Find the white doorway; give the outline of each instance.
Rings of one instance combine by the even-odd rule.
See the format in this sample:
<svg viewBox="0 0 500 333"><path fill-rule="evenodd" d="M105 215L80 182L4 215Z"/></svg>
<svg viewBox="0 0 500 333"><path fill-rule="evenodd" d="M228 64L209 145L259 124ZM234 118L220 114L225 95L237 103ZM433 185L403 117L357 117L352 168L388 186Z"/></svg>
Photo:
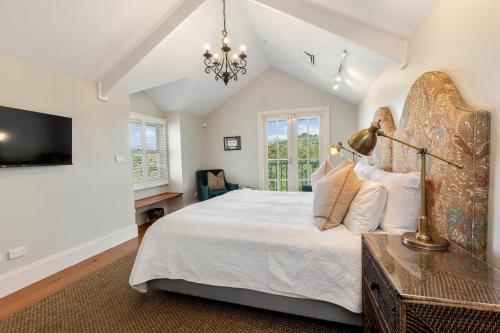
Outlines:
<svg viewBox="0 0 500 333"><path fill-rule="evenodd" d="M316 107L312 108L272 111L263 111L258 113L259 149L259 164L260 188L264 190L277 191L301 191L305 185L310 185L310 176L319 166L322 160L327 159L327 145L329 141L329 107Z"/></svg>

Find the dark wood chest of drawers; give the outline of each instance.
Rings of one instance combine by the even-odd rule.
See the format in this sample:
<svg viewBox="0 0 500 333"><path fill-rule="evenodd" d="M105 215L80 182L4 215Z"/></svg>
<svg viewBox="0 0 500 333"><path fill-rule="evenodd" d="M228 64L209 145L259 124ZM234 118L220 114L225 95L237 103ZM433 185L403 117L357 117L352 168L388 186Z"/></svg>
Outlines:
<svg viewBox="0 0 500 333"><path fill-rule="evenodd" d="M461 249L452 245L446 253L429 253L410 250L401 244L400 236L392 235L363 234L363 251L362 258L363 276L362 285L364 324L364 331L373 333L420 332L496 332L500 333L500 272Z"/></svg>

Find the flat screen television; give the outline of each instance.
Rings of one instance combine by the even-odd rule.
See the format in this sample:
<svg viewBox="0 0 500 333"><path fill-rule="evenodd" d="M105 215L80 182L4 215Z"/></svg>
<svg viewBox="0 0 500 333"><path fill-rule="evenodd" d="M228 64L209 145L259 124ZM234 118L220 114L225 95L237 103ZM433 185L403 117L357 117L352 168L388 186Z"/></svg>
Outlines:
<svg viewBox="0 0 500 333"><path fill-rule="evenodd" d="M72 119L64 117L0 106L0 168L26 166L61 165L72 165Z"/></svg>

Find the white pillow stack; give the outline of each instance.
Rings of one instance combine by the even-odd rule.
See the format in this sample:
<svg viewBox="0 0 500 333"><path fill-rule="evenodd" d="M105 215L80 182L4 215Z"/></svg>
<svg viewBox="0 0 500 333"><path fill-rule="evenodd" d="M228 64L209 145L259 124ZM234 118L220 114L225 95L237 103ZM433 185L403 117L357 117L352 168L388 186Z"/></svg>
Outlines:
<svg viewBox="0 0 500 333"><path fill-rule="evenodd" d="M381 170L364 162L359 161L354 168L357 178L364 182L350 205L349 209L342 222L353 234L360 234L376 230L379 226L385 231L392 234L400 234L417 230L420 207L420 173L394 173ZM329 162L325 161L311 177L313 189L320 180L327 174L337 171L348 163L340 165L334 168Z"/></svg>
<svg viewBox="0 0 500 333"><path fill-rule="evenodd" d="M388 194L387 190L382 183L371 181L365 181L356 196L352 202L349 210L343 221L344 225L353 233L358 235L373 231L378 228L384 215Z"/></svg>
<svg viewBox="0 0 500 333"><path fill-rule="evenodd" d="M381 183L387 189L388 195L385 215L380 225L381 228L389 233L396 234L400 234L407 232L416 231L417 227L420 208L420 173L394 173L381 170L376 170L372 175L370 179Z"/></svg>
<svg viewBox="0 0 500 333"><path fill-rule="evenodd" d="M358 178L363 181L369 180L372 174L379 169L375 166L372 166L360 160L356 164L354 168L354 172L355 171Z"/></svg>

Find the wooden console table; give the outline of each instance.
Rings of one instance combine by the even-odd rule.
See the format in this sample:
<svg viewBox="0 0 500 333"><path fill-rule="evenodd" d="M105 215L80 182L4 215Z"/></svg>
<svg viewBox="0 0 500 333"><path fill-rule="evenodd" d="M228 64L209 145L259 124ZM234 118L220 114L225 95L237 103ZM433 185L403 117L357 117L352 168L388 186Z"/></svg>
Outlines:
<svg viewBox="0 0 500 333"><path fill-rule="evenodd" d="M171 192L166 192L168 193L164 193L141 199L135 200L135 207L136 209L144 207L164 201L180 197L184 194L181 193Z"/></svg>

